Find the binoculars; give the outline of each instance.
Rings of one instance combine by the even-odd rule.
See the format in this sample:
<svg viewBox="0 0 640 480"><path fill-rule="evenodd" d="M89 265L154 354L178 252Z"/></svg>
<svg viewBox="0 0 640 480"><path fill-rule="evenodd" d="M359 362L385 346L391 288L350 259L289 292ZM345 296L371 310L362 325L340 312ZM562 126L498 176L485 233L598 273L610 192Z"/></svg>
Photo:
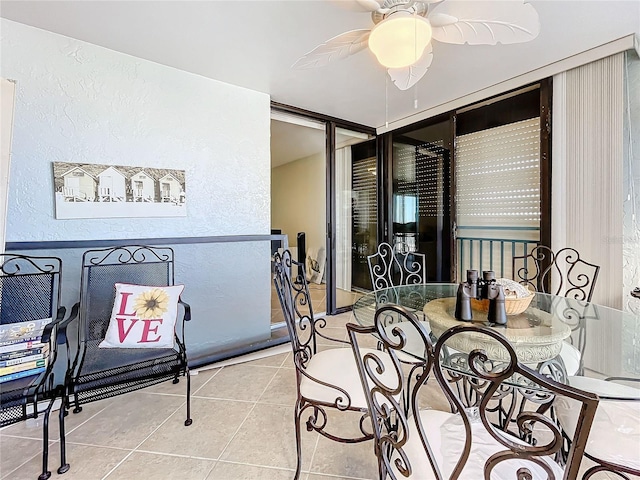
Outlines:
<svg viewBox="0 0 640 480"><path fill-rule="evenodd" d="M489 300L489 306L487 320L491 325L495 325L506 326L507 322L505 303L505 298L503 286L496 283L495 275L495 271L482 271L483 278L479 279L477 270L467 270L467 281L459 284L456 300L455 317L457 320L469 322L473 321L473 315L471 305L471 299L484 300Z"/></svg>

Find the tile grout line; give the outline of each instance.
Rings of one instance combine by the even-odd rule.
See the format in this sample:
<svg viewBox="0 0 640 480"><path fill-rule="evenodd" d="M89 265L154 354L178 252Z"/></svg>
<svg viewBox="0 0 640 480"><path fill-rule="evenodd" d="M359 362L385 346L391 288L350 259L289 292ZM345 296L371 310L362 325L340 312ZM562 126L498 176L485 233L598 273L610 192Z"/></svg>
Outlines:
<svg viewBox="0 0 640 480"><path fill-rule="evenodd" d="M207 480L207 479L211 474L217 465L218 464L218 460L216 460L212 462L212 465L210 469L208 470L203 478L203 480Z"/></svg>
<svg viewBox="0 0 640 480"><path fill-rule="evenodd" d="M30 457L24 462L15 468L8 472L6 476L4 476L0 477L0 478L5 479L11 478L8 476L13 473L31 461L36 457L40 455L41 455L41 453L37 453ZM55 441L53 444L49 446L51 449L51 446L55 445ZM29 440L35 440L30 438L29 438ZM42 440L40 440L41 445L42 444Z"/></svg>
<svg viewBox="0 0 640 480"><path fill-rule="evenodd" d="M102 478L102 480L106 479L110 475L127 459L146 441L163 425L174 415L180 410L186 406L186 399L181 405L176 408L173 412L168 415L166 419L162 422L146 437L133 449L119 449L122 450L129 450L129 453L108 472ZM217 371L202 385L198 389L194 391L194 394L202 388L221 371L225 367L222 367ZM109 404L99 412L97 412L94 416L108 408ZM141 389L140 392L144 392L144 389ZM154 394L151 392L147 392L145 393ZM86 423L89 419L82 423ZM193 397L196 395L192 395L192 399ZM83 424L76 427L77 428Z"/></svg>
<svg viewBox="0 0 640 480"><path fill-rule="evenodd" d="M158 426L133 449L117 464L101 479L104 480L108 477L127 459L145 442L168 421L174 415L180 410L186 406L186 400L170 414L169 414L165 420L161 422Z"/></svg>
<svg viewBox="0 0 640 480"><path fill-rule="evenodd" d="M272 470L276 470L288 472L295 472L295 468L277 467L250 463L233 461L223 460L218 460L217 463L220 463L234 465L241 465L254 467L259 468Z"/></svg>
<svg viewBox="0 0 640 480"><path fill-rule="evenodd" d="M42 456L42 452L39 452L28 458L25 462L21 464L7 473L7 476L0 477L1 478L9 478L9 475L21 468L25 465L33 460L36 456ZM75 427L65 434L65 436L69 434L106 409L110 405L106 405L106 406L97 412L86 420ZM26 437L15 435L7 435L5 434L0 436L15 438L25 439L37 441L42 445L42 438L36 439L30 437ZM49 454L50 452L49 460L51 460L52 447L59 445L60 440L59 436L57 440L50 440L51 444L49 446ZM50 419L50 428L52 423L56 423L56 425L60 425L56 422L51 422L51 416ZM50 465L47 466L50 468Z"/></svg>
<svg viewBox="0 0 640 480"><path fill-rule="evenodd" d="M321 435L316 432L316 440L312 455L311 455L308 473L307 477L308 477L312 474L316 473L312 471L313 463L317 450L320 438Z"/></svg>
<svg viewBox="0 0 640 480"><path fill-rule="evenodd" d="M253 411L254 411L259 399L262 397L275 378L279 370L279 368L274 374L250 409L245 417L231 437L224 447L221 451L219 455L217 460L220 461L222 457L231 443L247 420Z"/></svg>
<svg viewBox="0 0 640 480"><path fill-rule="evenodd" d="M217 369L217 371L207 380L198 388L193 392L192 397L196 395L198 391L199 391L204 387L215 377L221 372L224 367L220 367L222 368ZM201 373L197 374L200 375Z"/></svg>
<svg viewBox="0 0 640 480"><path fill-rule="evenodd" d="M186 406L186 400L171 413L167 417L163 422L162 422L146 437L133 449L131 449L127 455L110 470L107 474L102 477L102 480L106 479L136 451L141 446L156 432L174 415L180 410ZM194 391L194 394L202 388L212 380L224 367L222 367L217 371L202 385L198 389ZM213 465L215 467L215 460Z"/></svg>
<svg viewBox="0 0 640 480"><path fill-rule="evenodd" d="M192 396L192 398L221 401L230 401L240 403L247 403L251 404L257 402L254 400L243 400L232 398L216 397L212 397L197 395L199 396Z"/></svg>

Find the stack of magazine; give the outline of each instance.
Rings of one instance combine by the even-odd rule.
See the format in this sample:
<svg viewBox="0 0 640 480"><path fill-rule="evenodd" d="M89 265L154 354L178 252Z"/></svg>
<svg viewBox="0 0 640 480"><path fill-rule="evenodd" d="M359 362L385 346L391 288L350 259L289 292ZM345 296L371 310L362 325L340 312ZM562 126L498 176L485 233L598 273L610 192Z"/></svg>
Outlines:
<svg viewBox="0 0 640 480"><path fill-rule="evenodd" d="M51 322L50 318L0 325L0 384L17 379L39 374L46 369L49 345L41 342L41 337L45 326Z"/></svg>

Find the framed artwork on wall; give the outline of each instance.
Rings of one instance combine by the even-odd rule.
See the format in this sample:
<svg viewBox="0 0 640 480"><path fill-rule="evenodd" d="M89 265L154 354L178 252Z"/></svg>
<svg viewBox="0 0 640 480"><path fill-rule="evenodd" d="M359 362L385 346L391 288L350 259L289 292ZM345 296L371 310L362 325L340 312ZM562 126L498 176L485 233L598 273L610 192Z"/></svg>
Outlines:
<svg viewBox="0 0 640 480"><path fill-rule="evenodd" d="M185 171L181 170L113 165L53 162L54 188L56 219L103 218L148 217L169 217L186 216L186 192Z"/></svg>

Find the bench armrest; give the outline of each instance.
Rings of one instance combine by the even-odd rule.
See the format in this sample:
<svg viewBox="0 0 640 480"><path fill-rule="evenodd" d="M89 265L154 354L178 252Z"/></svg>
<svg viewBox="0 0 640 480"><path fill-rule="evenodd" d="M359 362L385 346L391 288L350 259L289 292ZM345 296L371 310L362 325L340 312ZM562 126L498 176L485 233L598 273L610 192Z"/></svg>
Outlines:
<svg viewBox="0 0 640 480"><path fill-rule="evenodd" d="M180 304L184 307L185 312L184 317L184 321L190 321L191 319L191 308L189 304L179 299L178 302Z"/></svg>
<svg viewBox="0 0 640 480"><path fill-rule="evenodd" d="M59 307L55 319L44 327L43 332L41 338L41 343L47 343L50 341L51 333L54 327L62 322L66 313L66 308L62 306L63 307Z"/></svg>
<svg viewBox="0 0 640 480"><path fill-rule="evenodd" d="M78 318L79 308L79 303L74 304L70 313L68 317L64 321L59 324L57 334L57 345L67 344L68 347L67 328L69 324L73 321Z"/></svg>

